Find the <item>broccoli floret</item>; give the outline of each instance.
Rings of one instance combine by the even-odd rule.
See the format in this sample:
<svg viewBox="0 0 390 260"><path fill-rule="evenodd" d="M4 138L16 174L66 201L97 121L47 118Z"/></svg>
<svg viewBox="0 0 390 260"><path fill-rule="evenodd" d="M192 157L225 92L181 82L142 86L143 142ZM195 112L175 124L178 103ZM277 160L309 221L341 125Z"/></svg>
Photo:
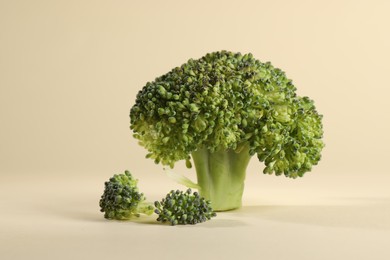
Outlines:
<svg viewBox="0 0 390 260"><path fill-rule="evenodd" d="M156 220L164 223L168 222L172 225L183 224L181 225L190 224L195 224L207 221L216 216L216 214L213 210L210 204L210 201L207 201L196 192L192 193L191 189L189 189L185 192L177 190L175 191L173 190L169 193L160 201L155 201L155 213L160 216Z"/></svg>
<svg viewBox="0 0 390 260"><path fill-rule="evenodd" d="M133 178L130 172L126 170L123 174L117 174L110 178L109 181L105 182L105 188L99 204L101 208L101 212L105 212L104 217L108 219L112 219L123 220L130 219L135 216L135 217L139 217L142 212L142 214L151 215L154 210L153 204L145 202L146 199L143 193L140 193L137 186L138 180Z"/></svg>
<svg viewBox="0 0 390 260"><path fill-rule="evenodd" d="M247 165L253 155L257 155L258 159L266 165L262 171L266 174L284 175L293 178L301 177L320 161L323 144L322 115L318 114L313 102L307 97L297 97L295 87L282 70L274 67L269 62L262 63L251 55L221 51L207 54L199 59L193 59L148 83L140 90L130 113L130 128L134 131L134 136L148 151L147 157L159 163L173 167L178 160L186 160L186 164L190 169L192 157L196 169L200 194L212 202L214 210L227 210L240 207Z"/></svg>

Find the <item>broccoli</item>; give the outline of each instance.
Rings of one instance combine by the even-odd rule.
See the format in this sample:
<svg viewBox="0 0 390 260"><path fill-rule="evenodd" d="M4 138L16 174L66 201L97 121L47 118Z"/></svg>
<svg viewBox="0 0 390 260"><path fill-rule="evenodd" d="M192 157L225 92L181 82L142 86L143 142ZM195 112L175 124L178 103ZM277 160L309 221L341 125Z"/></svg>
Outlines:
<svg viewBox="0 0 390 260"><path fill-rule="evenodd" d="M213 209L220 211L238 208L241 204L247 165L254 154L265 166L263 172L267 174L283 175L293 178L301 177L320 161L323 144L322 116L316 110L313 101L306 97L297 96L295 87L282 70L274 67L269 62L263 63L254 58L252 54L243 54L224 51L209 53L197 60L193 59L148 83L140 90L130 111L130 127L139 143L148 150L146 157L173 168L177 161L185 160L187 168L192 168L191 158L195 166L200 194L212 203Z"/></svg>
<svg viewBox="0 0 390 260"><path fill-rule="evenodd" d="M147 202L144 194L139 192L137 185L138 181L134 178L130 172L126 170L123 174L116 174L105 183L105 189L100 201L101 212L105 212L104 217L108 219L128 220L134 217L138 217L142 214L150 215L154 212L159 215L157 221L165 222L169 221L172 225L181 224L196 224L208 220L212 217L216 216L211 207L210 202L201 197L197 192L192 193L190 188L185 193L179 190L170 192L159 202L155 201L156 210L152 203Z"/></svg>
<svg viewBox="0 0 390 260"><path fill-rule="evenodd" d="M126 170L123 174L117 174L110 178L109 181L105 182L105 188L99 204L101 208L101 212L105 212L104 217L108 219L112 219L123 220L130 219L135 216L139 217L141 213L143 214L150 215L154 212L154 208L152 204L145 201L146 199L143 193L140 193L137 186L138 180L134 179L130 172Z"/></svg>
<svg viewBox="0 0 390 260"><path fill-rule="evenodd" d="M156 221L160 221L164 223L168 221L171 225L184 224L195 224L207 221L216 216L216 214L210 205L210 201L207 201L196 192L192 194L192 190L190 188L185 192L179 190L175 191L173 190L169 193L160 201L155 201L155 213L159 215Z"/></svg>

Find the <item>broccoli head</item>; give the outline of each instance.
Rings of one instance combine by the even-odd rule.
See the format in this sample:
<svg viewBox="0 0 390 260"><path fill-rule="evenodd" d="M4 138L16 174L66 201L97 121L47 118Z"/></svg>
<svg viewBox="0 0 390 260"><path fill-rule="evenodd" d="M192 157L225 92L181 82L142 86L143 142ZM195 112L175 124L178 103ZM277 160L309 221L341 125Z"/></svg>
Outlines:
<svg viewBox="0 0 390 260"><path fill-rule="evenodd" d="M282 70L274 67L269 62L263 63L253 57L250 53L245 55L226 51L208 53L199 59L193 59L148 83L140 90L130 111L130 128L134 131L134 136L148 151L147 157L158 163L172 167L178 160L185 160L188 167L192 166L191 157L195 165L201 195L212 201L213 207L217 210L225 210L240 207L246 168L253 154L265 165L263 172L267 174L284 175L292 178L301 177L320 161L323 144L322 116L317 111L312 100L307 97L297 96L295 86Z"/></svg>
<svg viewBox="0 0 390 260"><path fill-rule="evenodd" d="M210 204L210 201L207 201L196 192L192 193L191 189L189 189L185 192L179 190L175 191L173 190L169 193L160 201L155 201L155 213L159 215L156 221L168 222L172 225L183 224L181 225L190 224L195 224L207 221L216 216L216 214L213 210Z"/></svg>
<svg viewBox="0 0 390 260"><path fill-rule="evenodd" d="M145 202L145 197L143 193L140 193L137 186L138 180L134 179L130 172L126 170L123 174L117 174L110 178L109 181L105 182L105 188L99 204L101 208L101 212L105 212L104 217L108 219L112 219L123 220L129 219L135 216L139 217L141 213L144 214L151 215L154 210L153 204Z"/></svg>

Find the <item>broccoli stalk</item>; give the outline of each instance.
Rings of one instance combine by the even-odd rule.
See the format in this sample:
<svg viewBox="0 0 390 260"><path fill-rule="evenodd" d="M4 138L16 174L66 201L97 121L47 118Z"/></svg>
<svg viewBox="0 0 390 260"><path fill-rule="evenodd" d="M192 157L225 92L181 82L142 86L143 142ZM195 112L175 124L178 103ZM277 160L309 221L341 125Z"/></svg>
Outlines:
<svg viewBox="0 0 390 260"><path fill-rule="evenodd" d="M246 174L246 169L251 157L249 154L249 147L246 147L240 151L226 150L211 152L206 149L200 149L192 153L197 175L198 184L200 187L200 192L202 196L211 201L214 208L219 211L235 209L241 206L241 202L244 189L244 182Z"/></svg>
<svg viewBox="0 0 390 260"><path fill-rule="evenodd" d="M244 54L222 51L207 54L197 60L193 59L148 83L139 92L130 113L130 128L134 131L134 136L149 152L146 157L164 165L169 165L172 169L177 161L185 160L187 167L191 168L193 159L196 169L200 194L210 201L215 211L227 210L240 207L244 186L245 173L250 158L255 155L265 166L262 172L266 174L284 175L291 178L301 177L320 161L323 144L322 115L318 114L312 100L306 97L297 96L295 87L282 70L274 67L268 62L263 63L255 59L252 54Z"/></svg>

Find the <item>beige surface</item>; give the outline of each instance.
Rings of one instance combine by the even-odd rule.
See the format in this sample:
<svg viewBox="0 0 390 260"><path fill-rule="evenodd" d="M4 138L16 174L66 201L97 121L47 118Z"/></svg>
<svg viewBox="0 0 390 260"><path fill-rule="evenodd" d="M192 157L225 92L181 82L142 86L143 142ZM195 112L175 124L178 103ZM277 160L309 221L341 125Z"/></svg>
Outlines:
<svg viewBox="0 0 390 260"><path fill-rule="evenodd" d="M141 218L132 222L106 221L99 212L98 199L101 194L104 178L94 175L84 175L80 173L81 177L76 178L72 176L58 177L43 175L23 178L19 177L0 185L1 205L1 219L0 252L1 259L106 259L112 257L126 259L138 258L143 259L263 259L388 259L390 255L388 245L390 237L390 209L388 185L390 178L386 175L372 174L376 181L344 176L335 180L335 177L319 174L294 183L285 179L279 182L259 176L248 177L244 201L245 206L237 211L219 213L217 217L208 222L194 226L178 226L174 227L157 224L155 220L156 216ZM165 183L164 176L147 174L139 184L152 201L162 197L165 190L174 187ZM163 185L152 185L158 182Z"/></svg>
<svg viewBox="0 0 390 260"><path fill-rule="evenodd" d="M386 1L244 1L198 1L194 4L182 1L85 1L0 1L0 259L105 259L113 254L117 257L145 257L149 259L167 255L172 259L217 256L222 259L340 259L389 259L390 223L390 203L388 159L390 151L389 82L390 38L388 32L390 21L390 3ZM128 113L138 90L147 82L192 58L198 58L208 52L222 49L253 53L259 60L271 62L284 70L297 86L299 94L313 98L319 111L324 114L325 146L322 163L303 179L293 180L260 174L262 167L254 158L249 167L243 209L221 214L210 222L192 227L170 227L153 224L153 218L130 222L110 222L103 219L97 204L105 180L114 173L129 169L139 178L141 187L151 200L157 199L170 189L180 187L164 176L161 167L144 158L145 152L130 135ZM180 162L175 170L194 177Z"/></svg>

